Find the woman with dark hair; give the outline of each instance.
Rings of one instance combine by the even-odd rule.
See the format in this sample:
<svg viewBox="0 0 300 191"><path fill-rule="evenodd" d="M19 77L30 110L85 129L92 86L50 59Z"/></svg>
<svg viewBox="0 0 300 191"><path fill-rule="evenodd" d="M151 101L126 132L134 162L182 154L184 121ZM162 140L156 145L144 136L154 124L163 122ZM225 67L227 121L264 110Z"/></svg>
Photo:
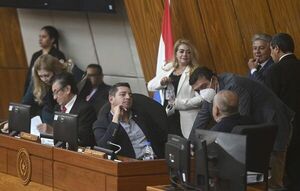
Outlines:
<svg viewBox="0 0 300 191"><path fill-rule="evenodd" d="M34 64L38 57L42 55L49 54L55 57L63 63L65 62L65 57L64 53L59 50L59 46L58 42L59 38L59 34L56 28L52 26L45 26L41 28L39 36L39 42L41 49L33 54L30 64L25 83L24 90L24 96L26 92L31 81L32 73L32 69Z"/></svg>

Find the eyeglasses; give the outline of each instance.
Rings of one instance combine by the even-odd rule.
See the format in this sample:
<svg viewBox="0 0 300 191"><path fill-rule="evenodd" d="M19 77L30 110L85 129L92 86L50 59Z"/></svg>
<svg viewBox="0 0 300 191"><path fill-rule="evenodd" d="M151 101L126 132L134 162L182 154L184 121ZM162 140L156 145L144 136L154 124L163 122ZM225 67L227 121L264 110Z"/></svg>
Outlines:
<svg viewBox="0 0 300 191"><path fill-rule="evenodd" d="M57 90L53 92L53 97L58 95L61 90L64 90L62 89L66 87L65 86L63 87L62 87Z"/></svg>

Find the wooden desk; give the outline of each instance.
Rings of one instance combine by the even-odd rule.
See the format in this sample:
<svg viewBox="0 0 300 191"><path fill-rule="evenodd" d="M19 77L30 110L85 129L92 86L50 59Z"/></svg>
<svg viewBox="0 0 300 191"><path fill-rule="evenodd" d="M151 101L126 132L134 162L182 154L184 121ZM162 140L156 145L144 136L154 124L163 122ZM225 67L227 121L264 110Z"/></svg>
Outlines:
<svg viewBox="0 0 300 191"><path fill-rule="evenodd" d="M158 186L147 186L147 191L163 191L168 190L166 189L170 186L166 185L162 185ZM264 185L258 184L259 185L251 186L247 186L247 191L264 191Z"/></svg>
<svg viewBox="0 0 300 191"><path fill-rule="evenodd" d="M1 184L6 185L7 190L36 190L38 186L56 190L74 190L83 191L87 190L91 191L95 190L112 191L122 190L123 191L146 190L146 185L158 185L169 184L168 175L168 171L165 160L144 161L140 161L132 159L121 162L116 162L66 150L51 147L3 135L0 135L0 176ZM17 171L17 154L22 147L28 151L31 164L31 182L24 187L20 178L15 178L18 176Z"/></svg>

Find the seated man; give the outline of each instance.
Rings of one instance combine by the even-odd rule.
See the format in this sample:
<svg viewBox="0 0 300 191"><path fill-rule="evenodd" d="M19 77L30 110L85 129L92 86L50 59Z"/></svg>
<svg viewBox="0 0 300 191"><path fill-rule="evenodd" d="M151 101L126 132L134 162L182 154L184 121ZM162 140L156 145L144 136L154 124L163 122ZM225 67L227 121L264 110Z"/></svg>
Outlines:
<svg viewBox="0 0 300 191"><path fill-rule="evenodd" d="M212 100L216 93L216 91L223 90L228 90L235 91L239 97L239 110L242 115L252 116L256 123L265 123L272 122L276 124L278 128L271 158L271 173L270 188L274 188L279 187L276 185L282 185L283 174L284 170L284 158L291 134L291 122L294 116L294 112L279 99L271 90L261 83L244 77L229 73L216 75L209 69L205 67L201 67L194 70L190 77L190 84L195 91L199 91L204 100ZM212 104L208 102L204 102L194 122L190 138L194 137L192 132L196 129L206 129L212 116Z"/></svg>
<svg viewBox="0 0 300 191"><path fill-rule="evenodd" d="M92 106L85 101L78 98L77 93L77 88L76 83L72 74L65 72L54 77L52 86L53 96L59 105L54 110L59 111L66 113L77 114L78 116L78 146L94 146L95 142L92 130L92 125L96 118L96 114ZM45 124L41 124L38 128L41 133L45 133L52 134L54 129L49 125Z"/></svg>
<svg viewBox="0 0 300 191"><path fill-rule="evenodd" d="M235 92L228 90L222 90L215 95L213 102L213 115L214 119L217 123L216 125L211 128L211 130L225 132L231 132L234 127L238 125L247 125L254 124L254 121L249 117L240 115L239 110L239 100L238 96Z"/></svg>
<svg viewBox="0 0 300 191"><path fill-rule="evenodd" d="M157 158L164 158L164 144L166 141L166 135L164 131L158 127L148 115L132 107L133 100L130 85L127 83L118 83L113 85L109 92L109 104L104 106L100 112L97 121L93 124L94 135L98 146L112 149L108 143L109 141L116 144L120 145L122 149L118 154L125 156L138 159L142 158L144 154L144 150L147 141L150 141L154 152Z"/></svg>
<svg viewBox="0 0 300 191"><path fill-rule="evenodd" d="M102 68L100 65L96 64L91 64L87 66L86 73L86 82L82 82L85 84L79 94L79 98L80 97L85 100L93 106L97 114L101 108L108 100L108 92L110 88L110 86L104 83L103 78L103 73Z"/></svg>

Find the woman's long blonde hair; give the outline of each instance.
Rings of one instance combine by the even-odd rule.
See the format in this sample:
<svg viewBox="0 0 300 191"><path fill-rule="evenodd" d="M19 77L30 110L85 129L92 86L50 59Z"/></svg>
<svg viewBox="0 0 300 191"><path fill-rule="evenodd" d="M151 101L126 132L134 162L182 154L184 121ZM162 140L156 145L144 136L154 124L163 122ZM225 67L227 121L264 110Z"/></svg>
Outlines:
<svg viewBox="0 0 300 191"><path fill-rule="evenodd" d="M33 94L35 98L35 100L39 105L43 104L43 99L50 90L51 87L47 84L43 82L40 78L38 74L38 71L43 69L49 72L52 72L54 76L55 75L62 72L67 70L66 64L60 63L58 59L48 54L44 54L46 55L42 55L35 61L33 69Z"/></svg>
<svg viewBox="0 0 300 191"><path fill-rule="evenodd" d="M177 61L176 54L180 45L184 44L190 48L191 52L191 61L188 65L190 68L190 75L194 70L194 69L198 67L199 66L198 57L198 53L196 49L190 41L185 39L179 39L175 42L174 47L174 52L173 67L176 68L179 66L178 59Z"/></svg>

